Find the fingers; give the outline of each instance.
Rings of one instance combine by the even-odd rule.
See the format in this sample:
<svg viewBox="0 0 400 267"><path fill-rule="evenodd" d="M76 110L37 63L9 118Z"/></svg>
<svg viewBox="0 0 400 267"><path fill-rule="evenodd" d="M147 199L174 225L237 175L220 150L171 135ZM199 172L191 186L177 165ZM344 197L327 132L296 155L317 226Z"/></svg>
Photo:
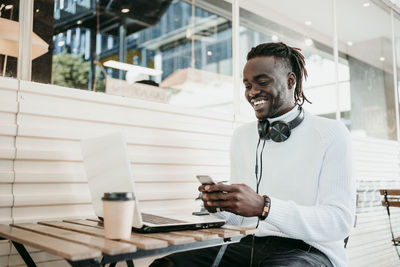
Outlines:
<svg viewBox="0 0 400 267"><path fill-rule="evenodd" d="M213 192L217 191L232 192L237 191L237 186L235 185L229 185L221 183L217 183L219 184L210 185L200 186L199 188L200 190L200 187L203 187L203 191L201 192Z"/></svg>
<svg viewBox="0 0 400 267"><path fill-rule="evenodd" d="M213 192L209 193L204 192L202 195L202 199L205 201L219 201L224 200L222 201L230 200L234 198L234 193L226 193L218 191L217 192Z"/></svg>

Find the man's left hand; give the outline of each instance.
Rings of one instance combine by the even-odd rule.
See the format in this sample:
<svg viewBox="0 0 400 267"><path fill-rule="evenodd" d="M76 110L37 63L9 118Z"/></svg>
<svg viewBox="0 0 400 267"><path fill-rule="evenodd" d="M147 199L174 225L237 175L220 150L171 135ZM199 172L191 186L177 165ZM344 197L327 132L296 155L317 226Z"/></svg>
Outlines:
<svg viewBox="0 0 400 267"><path fill-rule="evenodd" d="M252 188L247 185L243 184L238 184L228 185L222 184L208 185L203 185L199 187L199 191L202 192L202 199L206 206L213 208L219 208L224 211L228 211L233 213L239 215L247 217L257 216L261 215L264 205L264 200L263 196L258 195Z"/></svg>

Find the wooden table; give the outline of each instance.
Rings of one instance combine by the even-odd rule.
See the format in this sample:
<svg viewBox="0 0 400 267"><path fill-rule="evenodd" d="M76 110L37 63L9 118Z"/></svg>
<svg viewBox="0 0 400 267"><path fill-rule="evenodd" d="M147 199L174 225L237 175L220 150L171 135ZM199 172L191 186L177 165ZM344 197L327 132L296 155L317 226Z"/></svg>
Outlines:
<svg viewBox="0 0 400 267"><path fill-rule="evenodd" d="M35 223L25 223L6 225L0 225L0 237L11 241L25 262L29 267L36 266L26 249L25 246L30 246L64 258L67 261L73 266L104 266L108 264L115 266L116 262L125 261L128 266L133 266L133 259L147 257L169 253L184 251L215 246L222 246L214 262L213 266L217 266L228 244L239 242L243 236L256 233L256 229L244 228L226 225L221 228L206 229L191 231L182 231L163 233L141 234L133 233L129 239L119 240L104 239L104 228L95 220L80 220L46 221Z"/></svg>

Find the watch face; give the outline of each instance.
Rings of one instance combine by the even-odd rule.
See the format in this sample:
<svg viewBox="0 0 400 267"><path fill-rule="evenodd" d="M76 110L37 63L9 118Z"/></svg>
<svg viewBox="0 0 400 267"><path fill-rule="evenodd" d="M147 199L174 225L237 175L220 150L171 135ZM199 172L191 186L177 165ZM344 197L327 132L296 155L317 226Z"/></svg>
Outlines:
<svg viewBox="0 0 400 267"><path fill-rule="evenodd" d="M277 142L281 142L286 141L289 137L291 132L289 127L288 124L285 123L281 121L277 121L271 124L270 137L273 141Z"/></svg>

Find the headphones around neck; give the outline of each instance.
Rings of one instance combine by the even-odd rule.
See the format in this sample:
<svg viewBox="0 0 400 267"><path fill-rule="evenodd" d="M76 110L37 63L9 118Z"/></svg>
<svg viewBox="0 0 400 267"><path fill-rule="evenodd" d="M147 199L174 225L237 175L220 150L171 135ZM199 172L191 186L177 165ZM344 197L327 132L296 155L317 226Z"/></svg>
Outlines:
<svg viewBox="0 0 400 267"><path fill-rule="evenodd" d="M304 119L304 111L300 106L300 112L296 118L291 121L287 123L283 121L275 121L271 123L266 119L258 120L258 131L260 139L264 140L268 140L270 139L275 142L283 142L287 140L290 136L291 130L298 126Z"/></svg>

